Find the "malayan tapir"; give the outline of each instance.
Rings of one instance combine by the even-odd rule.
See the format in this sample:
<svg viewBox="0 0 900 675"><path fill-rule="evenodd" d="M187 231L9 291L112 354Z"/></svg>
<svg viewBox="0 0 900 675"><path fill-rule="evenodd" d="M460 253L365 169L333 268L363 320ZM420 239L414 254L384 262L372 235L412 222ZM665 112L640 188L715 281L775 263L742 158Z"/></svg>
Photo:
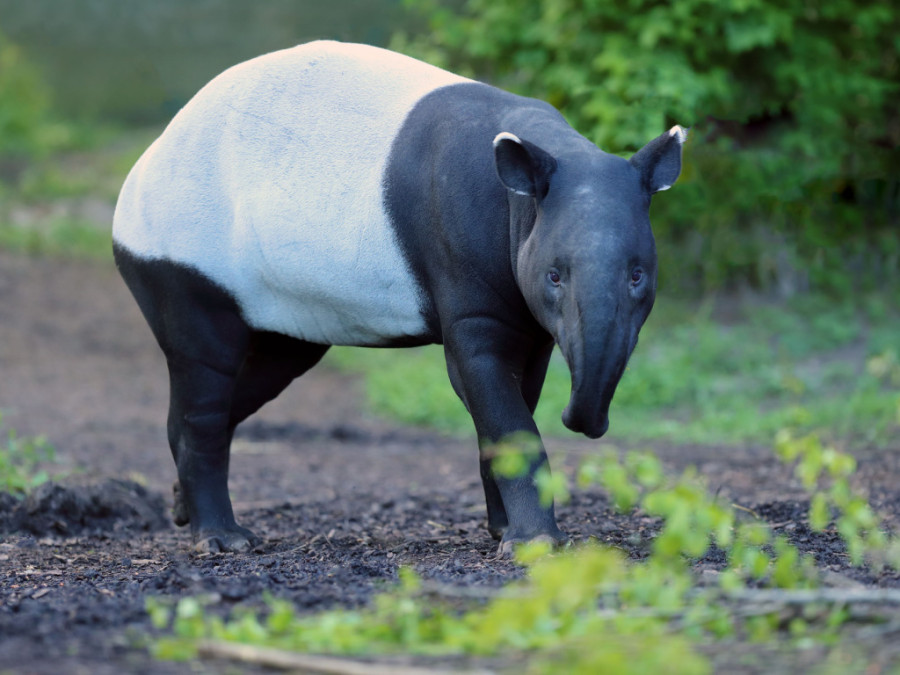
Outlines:
<svg viewBox="0 0 900 675"><path fill-rule="evenodd" d="M235 522L227 485L230 445L236 426L316 364L331 345L398 347L443 343L450 382L470 413L477 431L489 529L505 554L515 542L537 539L564 542L551 506L542 506L534 476L548 462L533 417L555 342L571 370L571 398L562 415L566 427L595 439L607 431L609 404L656 297L657 259L648 213L652 193L669 188L679 175L686 130L675 125L627 160L602 151L571 128L553 106L473 81L399 54L368 46L319 41L255 58L217 76L189 101L130 171L116 206L113 231L115 260L167 359L171 384L167 434L177 470L175 523L189 524L198 550L240 551L258 544L258 537ZM492 450L503 440L529 438L539 450L526 475L514 478L492 472Z"/></svg>

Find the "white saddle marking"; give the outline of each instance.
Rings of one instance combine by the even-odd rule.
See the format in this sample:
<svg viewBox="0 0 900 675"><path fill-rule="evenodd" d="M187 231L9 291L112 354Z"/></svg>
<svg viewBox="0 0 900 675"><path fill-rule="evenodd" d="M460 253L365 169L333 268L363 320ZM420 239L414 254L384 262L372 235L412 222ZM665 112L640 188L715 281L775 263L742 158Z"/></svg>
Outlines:
<svg viewBox="0 0 900 675"><path fill-rule="evenodd" d="M440 87L469 80L407 57L374 47L330 42L316 42L262 56L229 69L206 85L178 114L132 169L122 190L116 210L113 234L116 242L142 258L172 260L193 267L234 294L247 321L256 329L275 331L309 341L331 344L376 344L388 339L425 333L418 288L401 253L383 203L382 180L392 143L408 113L423 96Z"/></svg>

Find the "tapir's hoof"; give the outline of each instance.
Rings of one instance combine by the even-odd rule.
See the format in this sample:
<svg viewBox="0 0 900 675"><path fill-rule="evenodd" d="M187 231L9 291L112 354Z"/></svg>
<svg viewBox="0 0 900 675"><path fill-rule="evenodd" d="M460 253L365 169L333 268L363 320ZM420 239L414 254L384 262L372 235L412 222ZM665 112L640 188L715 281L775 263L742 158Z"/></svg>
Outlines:
<svg viewBox="0 0 900 675"><path fill-rule="evenodd" d="M172 510L173 520L177 526L182 526L187 525L190 521L190 514L184 500L179 481L176 480L173 485L173 491L174 501Z"/></svg>
<svg viewBox="0 0 900 675"><path fill-rule="evenodd" d="M542 534L536 536L530 539L514 538L506 539L502 540L498 547L497 554L497 559L512 559L514 555L514 550L516 546L526 543L546 543L553 549L563 548L569 544L568 538L564 534L560 533L558 535Z"/></svg>
<svg viewBox="0 0 900 675"><path fill-rule="evenodd" d="M194 535L194 543L193 547L196 552L202 553L245 552L250 550L262 543L261 539L255 535L248 529L236 526L233 530L216 529L208 530L202 530Z"/></svg>

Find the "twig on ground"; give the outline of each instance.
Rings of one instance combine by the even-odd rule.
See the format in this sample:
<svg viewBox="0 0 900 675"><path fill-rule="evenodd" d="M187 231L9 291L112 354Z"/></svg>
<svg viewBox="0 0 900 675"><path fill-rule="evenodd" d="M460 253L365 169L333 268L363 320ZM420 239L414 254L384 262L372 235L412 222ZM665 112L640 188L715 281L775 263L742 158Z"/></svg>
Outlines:
<svg viewBox="0 0 900 675"><path fill-rule="evenodd" d="M338 657L306 654L271 648L217 641L202 641L198 647L198 654L202 657L228 659L283 670L330 675L436 675L459 675L463 673L467 675L489 675L493 671L479 670L446 670L431 668L422 668L394 663L373 663Z"/></svg>
<svg viewBox="0 0 900 675"><path fill-rule="evenodd" d="M456 599L491 600L501 597L507 598L512 597L527 597L530 592L503 587L498 588L478 586L465 586L429 581L423 581L419 591L419 595L429 595Z"/></svg>
<svg viewBox="0 0 900 675"><path fill-rule="evenodd" d="M860 589L822 588L820 589L797 589L793 590L775 589L746 589L727 592L722 594L723 599L741 602L759 603L766 602L784 605L799 605L820 603L831 604L855 604L900 605L900 589Z"/></svg>

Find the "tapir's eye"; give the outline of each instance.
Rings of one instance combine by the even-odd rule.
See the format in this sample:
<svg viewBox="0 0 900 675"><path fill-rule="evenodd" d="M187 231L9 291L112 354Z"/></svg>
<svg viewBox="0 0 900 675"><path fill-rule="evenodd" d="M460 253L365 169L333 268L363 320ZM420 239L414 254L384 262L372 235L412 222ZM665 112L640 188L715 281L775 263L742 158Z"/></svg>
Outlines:
<svg viewBox="0 0 900 675"><path fill-rule="evenodd" d="M554 285L559 285L561 280L559 272L555 270L550 270L547 275L548 280Z"/></svg>
<svg viewBox="0 0 900 675"><path fill-rule="evenodd" d="M639 267L632 270L631 277L632 285L636 286L642 281L644 274L643 270Z"/></svg>

